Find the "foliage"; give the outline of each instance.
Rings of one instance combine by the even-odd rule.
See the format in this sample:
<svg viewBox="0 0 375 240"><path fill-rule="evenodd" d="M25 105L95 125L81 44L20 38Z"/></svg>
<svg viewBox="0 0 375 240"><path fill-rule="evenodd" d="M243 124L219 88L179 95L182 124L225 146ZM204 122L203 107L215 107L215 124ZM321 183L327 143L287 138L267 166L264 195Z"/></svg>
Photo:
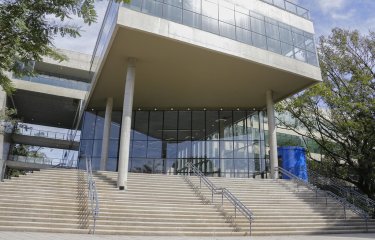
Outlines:
<svg viewBox="0 0 375 240"><path fill-rule="evenodd" d="M67 59L53 48L52 41L58 34L62 36L67 36L75 38L80 36L80 26L63 20L68 20L75 16L83 19L84 23L89 25L97 20L97 15L95 9L95 0L0 0L0 85L8 94L15 91L6 72L14 72L15 76L29 75L33 75L33 65L35 61L41 61L43 56L47 56L59 61ZM130 0L115 0L119 2L127 2Z"/></svg>
<svg viewBox="0 0 375 240"><path fill-rule="evenodd" d="M321 37L318 48L323 80L322 84L318 84L291 98L279 104L278 111L290 113L293 118L298 119L298 125L281 121L283 125L316 142L319 146L324 157L320 165L314 165L326 174L352 183L369 196L375 199L375 85L375 32L370 32L366 35L362 35L357 31L352 31L335 28L328 37Z"/></svg>
<svg viewBox="0 0 375 240"><path fill-rule="evenodd" d="M16 144L12 149L12 155L18 156L22 156L40 158L44 158L46 157L45 153L41 153L39 152L42 148L43 147L36 148L38 149L33 149L32 146L21 144Z"/></svg>

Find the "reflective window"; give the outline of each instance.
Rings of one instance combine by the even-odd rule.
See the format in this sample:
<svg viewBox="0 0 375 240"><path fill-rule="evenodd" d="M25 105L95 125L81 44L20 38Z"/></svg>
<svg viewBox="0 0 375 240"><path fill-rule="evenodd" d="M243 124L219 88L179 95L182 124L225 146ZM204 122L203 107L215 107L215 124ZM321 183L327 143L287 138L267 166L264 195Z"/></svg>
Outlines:
<svg viewBox="0 0 375 240"><path fill-rule="evenodd" d="M141 0L137 0L123 5L126 7L175 22L180 23L231 39L266 50L312 64L318 67L318 61L311 56L316 54L314 39L312 34L283 23L254 11L224 0L219 1L215 0L144 0L141 8ZM290 2L283 0L261 0L303 17L308 17L308 11ZM299 49L291 51L289 46Z"/></svg>
<svg viewBox="0 0 375 240"><path fill-rule="evenodd" d="M203 111L178 110L174 111L134 111L132 127L134 135L130 143L130 149L129 170L133 172L148 173L187 174L186 162L193 162L201 171L210 176L233 177L251 177L260 173L265 170L265 152L263 126L263 118L261 112L238 110L211 110ZM86 112L82 128L82 138L79 152L81 157L92 156L95 170L99 168L101 155L102 138L101 134L96 135L91 132L99 132L98 128L103 128L103 112ZM114 112L112 116L112 132L109 147L109 156L106 169L116 171L119 152L121 112Z"/></svg>

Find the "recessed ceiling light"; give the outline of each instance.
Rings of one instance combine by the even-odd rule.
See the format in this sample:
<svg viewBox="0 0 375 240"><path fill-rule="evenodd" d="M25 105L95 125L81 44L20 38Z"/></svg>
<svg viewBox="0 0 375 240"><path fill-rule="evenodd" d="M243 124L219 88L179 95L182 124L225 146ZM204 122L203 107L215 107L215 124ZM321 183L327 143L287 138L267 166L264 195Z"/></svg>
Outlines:
<svg viewBox="0 0 375 240"><path fill-rule="evenodd" d="M157 108L154 108L155 111L157 111Z"/></svg>
<svg viewBox="0 0 375 240"><path fill-rule="evenodd" d="M171 108L172 111L175 109Z"/></svg>

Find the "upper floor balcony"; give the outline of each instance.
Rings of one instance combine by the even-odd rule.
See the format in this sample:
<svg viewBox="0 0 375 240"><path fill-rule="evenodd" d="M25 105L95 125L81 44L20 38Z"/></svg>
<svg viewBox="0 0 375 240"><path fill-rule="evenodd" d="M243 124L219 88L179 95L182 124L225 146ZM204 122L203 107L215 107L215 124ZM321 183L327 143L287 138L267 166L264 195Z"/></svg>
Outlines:
<svg viewBox="0 0 375 240"><path fill-rule="evenodd" d="M126 60L130 57L137 58L137 77L135 85L134 106L143 108L192 107L218 108L223 107L246 107L263 108L265 104L265 91L273 90L275 101L279 101L322 80L315 47L313 22L280 6L274 6L278 1L242 0L132 0L130 4L119 5L110 1L96 45L91 63L91 69L93 80L87 100L86 108L98 110L104 108L106 96L114 97L114 110L122 109L126 70L127 66ZM285 7L287 2L283 1Z"/></svg>

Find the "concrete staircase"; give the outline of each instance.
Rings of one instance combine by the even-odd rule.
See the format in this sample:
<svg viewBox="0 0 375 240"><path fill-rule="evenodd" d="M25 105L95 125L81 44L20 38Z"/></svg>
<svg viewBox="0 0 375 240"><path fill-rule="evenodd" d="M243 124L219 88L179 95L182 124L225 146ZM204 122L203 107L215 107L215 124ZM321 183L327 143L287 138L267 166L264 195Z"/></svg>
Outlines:
<svg viewBox="0 0 375 240"><path fill-rule="evenodd" d="M84 172L73 170L55 169L57 170L50 170L36 171L32 173L0 182L0 230L7 231L28 231L32 232L36 231L45 232L72 233L89 233L89 226L86 188L87 190L86 176Z"/></svg>
<svg viewBox="0 0 375 240"><path fill-rule="evenodd" d="M243 236L249 234L249 223L241 214L237 214L237 218L233 218L233 206L225 202L224 207L215 204L221 202L221 197L216 195L214 205L210 201L211 195L205 187L193 190L192 186L181 176L171 176L129 173L128 186L128 191L118 191L116 187L117 172L95 172L94 177L97 186L100 208L100 214L97 221L96 234L148 235L153 236L159 235L210 236ZM0 230L7 231L26 231L76 233L89 233L92 223L87 202L87 186L85 173L77 170L51 169L33 173L0 183ZM256 218L252 225L252 235L345 233L364 232L364 222L351 212L347 211L348 220L344 220L342 207L329 200L326 207L325 198L320 197L317 202L315 195L301 186L297 192L293 183L283 180L266 180L210 178L218 186L227 187L244 203L254 212ZM199 180L195 177L189 177L192 185L199 186ZM370 231L375 231L375 225L373 221L369 225Z"/></svg>
<svg viewBox="0 0 375 240"><path fill-rule="evenodd" d="M166 235L177 236L175 235L194 236L218 236L243 235L243 233L236 232L230 223L226 223L224 219L213 205L204 205L187 183L182 176L171 176L129 173L127 192L119 192L116 187L117 173L109 172L96 172L95 176L100 202L100 214L97 224L96 233L102 234L150 235L148 236Z"/></svg>
<svg viewBox="0 0 375 240"><path fill-rule="evenodd" d="M271 235L316 234L349 233L365 232L366 228L365 221L353 212L346 210L346 220L343 207L334 201L328 198L327 205L325 196L320 196L316 197L315 193L302 186L296 188L296 184L288 180L253 179L213 178L209 179L218 187L225 187L229 190L254 213L255 219L252 225L252 235ZM248 220L241 213L237 213L237 218L233 221L240 228L240 232L244 232L248 231ZM234 207L226 201L224 201L224 209L228 215L234 216ZM200 192L208 198L206 199L211 199L211 193L203 184ZM369 232L375 232L375 221L371 220L368 225ZM189 177L195 186L199 186L199 179L196 177ZM214 198L214 203L221 204L221 195Z"/></svg>

